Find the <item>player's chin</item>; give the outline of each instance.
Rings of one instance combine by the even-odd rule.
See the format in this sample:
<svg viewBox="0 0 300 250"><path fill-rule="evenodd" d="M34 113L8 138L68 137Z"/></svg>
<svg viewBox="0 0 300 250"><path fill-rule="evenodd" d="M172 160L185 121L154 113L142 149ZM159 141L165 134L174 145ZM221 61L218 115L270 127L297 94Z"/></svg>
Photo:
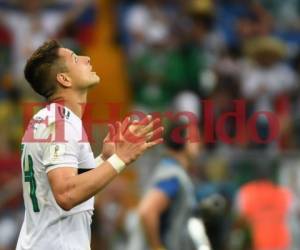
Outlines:
<svg viewBox="0 0 300 250"><path fill-rule="evenodd" d="M95 73L91 76L90 81L90 85L93 86L99 83L100 81L100 77Z"/></svg>

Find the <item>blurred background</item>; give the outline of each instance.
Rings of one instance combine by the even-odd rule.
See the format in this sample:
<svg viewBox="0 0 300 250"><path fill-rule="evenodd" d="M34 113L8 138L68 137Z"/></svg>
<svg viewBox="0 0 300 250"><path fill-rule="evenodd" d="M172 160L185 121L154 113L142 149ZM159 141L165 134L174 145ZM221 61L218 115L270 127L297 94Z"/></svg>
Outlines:
<svg viewBox="0 0 300 250"><path fill-rule="evenodd" d="M258 143L250 140L238 141L229 144L217 139L215 143L203 143L201 153L194 163L191 173L196 189L197 204L200 216L204 222L213 250L263 249L272 250L300 250L300 244L300 145L300 0L294 0L75 0L0 0L0 7L0 250L14 249L23 218L23 209L19 152L20 141L24 131L24 107L26 103L44 101L33 92L23 78L24 64L33 51L47 39L56 38L65 46L80 54L89 55L94 69L101 78L101 83L90 92L89 100L93 105L94 118L108 119L111 102L120 106L120 115L133 110L145 112L188 111L194 113L198 119L199 130L203 132L203 100L213 100L213 115L217 119L222 113L236 110L231 100L240 99L246 101L246 118L251 117L254 112L269 111L276 115L279 123L279 133L271 143ZM156 148L141 158L105 190L97 196L93 227L92 250L135 250L129 246L135 242L135 209L150 177L161 155L161 148ZM92 145L96 155L100 152L102 139L105 132L104 126L93 127L94 141ZM262 138L269 137L268 120L261 118L256 121L257 134ZM229 135L234 136L236 129L234 121L229 119L225 127ZM277 242L277 248L262 248L258 247L269 241Z"/></svg>

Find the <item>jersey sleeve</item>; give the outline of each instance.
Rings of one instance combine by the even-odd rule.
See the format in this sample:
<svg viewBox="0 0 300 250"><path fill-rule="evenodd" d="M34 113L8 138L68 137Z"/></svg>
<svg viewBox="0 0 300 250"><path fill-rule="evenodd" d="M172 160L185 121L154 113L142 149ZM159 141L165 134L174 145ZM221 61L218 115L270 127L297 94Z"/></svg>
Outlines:
<svg viewBox="0 0 300 250"><path fill-rule="evenodd" d="M47 173L52 170L61 167L69 167L78 168L79 161L78 159L80 151L79 149L80 147L79 143L77 139L78 131L69 123L65 121L58 121L57 123L65 122L64 126L65 130L64 140L62 141L55 138L55 122L49 126L49 132L51 139L51 141L47 143L43 143L42 152L42 161Z"/></svg>
<svg viewBox="0 0 300 250"><path fill-rule="evenodd" d="M180 188L180 186L178 178L174 177L172 177L170 178L161 180L155 183L154 187L157 189L158 189L164 193L170 199L174 199L178 193Z"/></svg>

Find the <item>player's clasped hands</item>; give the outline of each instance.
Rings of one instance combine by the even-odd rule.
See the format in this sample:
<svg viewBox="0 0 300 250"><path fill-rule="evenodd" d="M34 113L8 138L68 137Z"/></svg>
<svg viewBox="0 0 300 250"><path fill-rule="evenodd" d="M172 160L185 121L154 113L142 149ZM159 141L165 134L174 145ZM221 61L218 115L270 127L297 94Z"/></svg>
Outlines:
<svg viewBox="0 0 300 250"><path fill-rule="evenodd" d="M163 128L161 124L161 119L157 118L153 119L151 115L149 115L139 121L132 121L130 117L126 117L122 122L119 121L114 124L109 124L109 132L104 140L103 149L102 153L105 158L113 154L117 154L123 161L126 165L129 164L135 160L148 149L154 146L163 142L162 136Z"/></svg>

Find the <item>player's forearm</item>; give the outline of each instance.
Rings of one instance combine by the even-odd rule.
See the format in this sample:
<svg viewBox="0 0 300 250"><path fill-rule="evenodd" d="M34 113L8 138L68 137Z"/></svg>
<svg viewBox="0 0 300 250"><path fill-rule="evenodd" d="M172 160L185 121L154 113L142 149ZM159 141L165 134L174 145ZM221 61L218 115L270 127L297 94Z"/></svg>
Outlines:
<svg viewBox="0 0 300 250"><path fill-rule="evenodd" d="M59 204L63 209L67 210L71 209L77 205L89 199L95 195L95 194L101 190L108 184L118 175L117 171L113 168L109 162L105 161L98 167L82 174L73 176L68 178L64 186L65 190L58 195L57 200Z"/></svg>
<svg viewBox="0 0 300 250"><path fill-rule="evenodd" d="M139 213L142 225L143 225L144 232L151 250L160 249L162 246L162 244L160 240L159 231L159 222L160 218L159 214L155 213L156 212L146 211L140 210Z"/></svg>

